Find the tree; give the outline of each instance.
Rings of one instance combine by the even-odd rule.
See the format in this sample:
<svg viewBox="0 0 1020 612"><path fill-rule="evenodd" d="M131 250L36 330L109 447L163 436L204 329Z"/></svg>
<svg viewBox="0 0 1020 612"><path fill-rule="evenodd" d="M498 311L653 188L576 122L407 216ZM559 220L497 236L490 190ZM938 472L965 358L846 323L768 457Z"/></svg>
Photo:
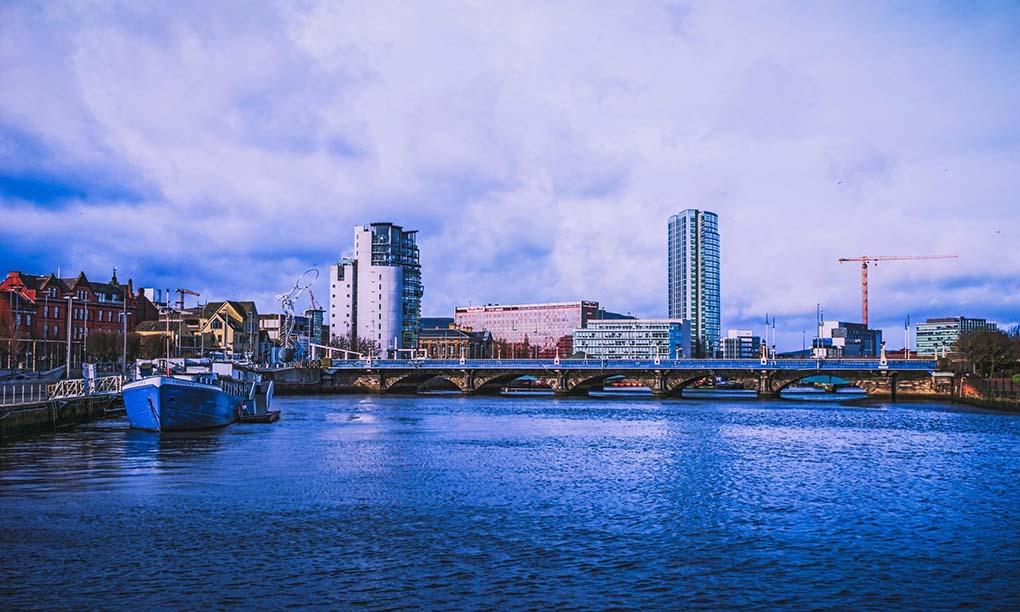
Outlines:
<svg viewBox="0 0 1020 612"><path fill-rule="evenodd" d="M1020 325L1015 325L1010 329L1009 334L1011 345L1011 372L1020 372Z"/></svg>
<svg viewBox="0 0 1020 612"><path fill-rule="evenodd" d="M974 373L981 376L990 377L994 375L997 370L1014 362L1015 341L1007 334L999 330L989 330L985 329L968 332L962 335L957 343L957 349L969 365Z"/></svg>
<svg viewBox="0 0 1020 612"><path fill-rule="evenodd" d="M139 356L141 336L133 332L129 332L127 339L127 362L130 363L134 362Z"/></svg>
<svg viewBox="0 0 1020 612"><path fill-rule="evenodd" d="M17 365L17 361L22 348L23 340L27 335L27 329L17 321L9 302L5 299L0 299L0 357L7 365L7 369L14 369Z"/></svg>
<svg viewBox="0 0 1020 612"><path fill-rule="evenodd" d="M142 335L139 341L138 354L140 358L147 359L154 359L165 356L166 352L167 337L163 334Z"/></svg>
<svg viewBox="0 0 1020 612"><path fill-rule="evenodd" d="M89 360L102 361L113 361L117 359L122 351L122 336L118 334L105 332L93 332L88 335L86 339L86 354Z"/></svg>
<svg viewBox="0 0 1020 612"><path fill-rule="evenodd" d="M330 340L329 345L334 348L360 353L367 356L369 355L376 356L381 353L380 345L377 341L365 338L353 336L350 333L341 335L333 335Z"/></svg>

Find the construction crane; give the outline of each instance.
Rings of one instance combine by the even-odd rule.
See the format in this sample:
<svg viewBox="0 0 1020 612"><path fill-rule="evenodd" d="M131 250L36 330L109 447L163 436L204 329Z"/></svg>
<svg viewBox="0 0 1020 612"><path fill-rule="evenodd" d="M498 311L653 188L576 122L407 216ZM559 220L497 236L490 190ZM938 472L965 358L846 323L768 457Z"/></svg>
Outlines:
<svg viewBox="0 0 1020 612"><path fill-rule="evenodd" d="M174 290L179 296L178 304L179 310L183 311L185 302L184 301L184 295L191 295L197 297L201 295L199 293L188 289L179 288Z"/></svg>
<svg viewBox="0 0 1020 612"><path fill-rule="evenodd" d="M311 308L313 310L320 310L320 308L316 301L313 292L309 286L308 291Z"/></svg>
<svg viewBox="0 0 1020 612"><path fill-rule="evenodd" d="M945 259L957 258L957 255L922 255L918 256L865 256L849 258L838 258L839 263L854 262L861 262L862 309L862 321L866 328L868 323L868 268L870 263L879 261L908 260Z"/></svg>

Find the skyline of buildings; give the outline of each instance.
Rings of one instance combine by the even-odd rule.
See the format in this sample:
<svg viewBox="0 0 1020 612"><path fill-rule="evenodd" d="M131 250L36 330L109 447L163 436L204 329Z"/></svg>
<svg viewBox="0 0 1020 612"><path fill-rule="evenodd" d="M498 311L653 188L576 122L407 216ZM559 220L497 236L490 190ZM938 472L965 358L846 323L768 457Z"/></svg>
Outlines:
<svg viewBox="0 0 1020 612"><path fill-rule="evenodd" d="M668 319L690 319L695 345L692 349L697 356L710 355L719 348L721 324L720 267L720 241L718 229L718 215L712 212L693 209L686 209L668 219L667 265Z"/></svg>
<svg viewBox="0 0 1020 612"><path fill-rule="evenodd" d="M422 282L417 232L386 221L354 226L354 253L330 267L329 331L323 330L322 310L305 310L298 358L308 355L308 343L326 343L333 337L349 336L377 342L379 356L398 357L401 350L425 349L429 355L453 356L451 351L462 350L473 359L481 356L539 358L567 357L579 353L605 359L691 357L759 358L762 341L749 330L733 329L720 338L720 253L717 214L688 208L668 219L668 311L687 313L691 318L678 317L641 319L600 310L598 301L582 301L455 307L451 333L438 328L429 331L428 343L420 343ZM192 345L256 356L271 355L282 324L271 315L260 317L253 301L209 302L199 309L185 309L178 317L177 341L187 337ZM59 312L46 305L41 314L23 312L18 308L19 290L37 286L46 298L67 292L84 301L89 288L96 302L114 304L124 299L115 272L110 284L89 283L82 272L75 280L10 273L0 288L8 290L16 323L30 328L44 318L41 334L44 341L60 327L49 325ZM810 348L814 356L824 358L875 358L881 354L883 333L857 322L820 320ZM917 325L918 355L933 356L942 346L950 350L963 332L998 327L983 320L952 316ZM140 288L137 297L150 304L171 306L171 295L199 294L185 289L165 290ZM72 308L71 340L83 343L90 327L75 322L93 316L84 306ZM113 315L100 308L92 331L112 331ZM158 334L162 331L153 325L136 326L140 334ZM47 359L53 362L52 349L47 348ZM38 340L38 332L28 334Z"/></svg>
<svg viewBox="0 0 1020 612"><path fill-rule="evenodd" d="M467 358L494 357L566 357L577 351L608 358L660 354L693 354L693 347L683 343L693 338L692 327L681 320L682 339L664 344L646 328L648 323L667 319L639 319L602 310L595 301L579 301L544 304L491 305L459 308L460 317L438 318L430 333L428 354L451 356L465 346ZM66 318L67 295L72 295L72 363L80 362L88 334L121 332L122 294L132 295L128 304L129 329L144 335L165 335L165 323L151 320L159 317L156 306L167 306L165 302L153 303L145 297L154 290L138 289L135 296L129 284L90 282L83 273L68 279L10 271L0 288L14 323L25 331L22 355L25 363L63 365L66 346L65 327L56 320ZM253 322L257 311L253 302L230 300L186 308L171 320L170 333L185 351L201 348L208 352L219 350L234 354L251 353L270 357L281 323L271 323L282 315L257 315L260 346L255 346ZM827 358L879 357L884 333L850 321L822 321L811 344L812 354ZM915 325L918 357L932 357L944 348L951 353L961 334L981 329L1000 330L994 322L961 316L934 318ZM747 330L731 329L721 341L718 355L727 358L759 358L762 338ZM296 317L298 341L307 352L307 342L328 342L329 326L317 325L323 311L310 308ZM590 343L613 338L617 347L624 338L632 345L628 350L609 350L613 343L605 342L602 350ZM145 306L146 318L135 324L138 304ZM234 317L223 316L233 304L241 306ZM445 332L447 323L465 328L453 334ZM169 301L173 292L165 291L161 297ZM594 330L592 334L576 333L587 328ZM390 233L393 224L381 224ZM621 334L624 329L641 333ZM483 327L474 330L469 322ZM641 345L659 347L648 350ZM67 288L62 298L60 287Z"/></svg>

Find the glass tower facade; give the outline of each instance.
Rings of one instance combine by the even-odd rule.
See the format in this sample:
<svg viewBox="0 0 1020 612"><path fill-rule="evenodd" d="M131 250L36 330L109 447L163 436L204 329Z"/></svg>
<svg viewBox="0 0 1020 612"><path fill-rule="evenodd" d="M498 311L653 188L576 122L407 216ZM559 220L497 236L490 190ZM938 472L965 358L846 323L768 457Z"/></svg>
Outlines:
<svg viewBox="0 0 1020 612"><path fill-rule="evenodd" d="M330 268L330 335L339 337L348 336L378 343L380 355L395 355L394 350L417 347L420 319L420 307L423 290L416 231L409 231L391 223L374 223L369 226L354 226L354 256L342 258Z"/></svg>
<svg viewBox="0 0 1020 612"><path fill-rule="evenodd" d="M402 269L399 291L400 315L400 342L403 347L416 347L419 330L420 307L423 290L419 257L419 251L416 241L417 230L405 231L402 227L387 223L372 223L371 228L372 235L371 250L371 266L396 266Z"/></svg>
<svg viewBox="0 0 1020 612"><path fill-rule="evenodd" d="M686 319L691 321L692 349L696 356L711 356L719 348L720 334L720 242L718 228L718 216L712 212L688 209L669 217L668 240L668 315L670 319Z"/></svg>

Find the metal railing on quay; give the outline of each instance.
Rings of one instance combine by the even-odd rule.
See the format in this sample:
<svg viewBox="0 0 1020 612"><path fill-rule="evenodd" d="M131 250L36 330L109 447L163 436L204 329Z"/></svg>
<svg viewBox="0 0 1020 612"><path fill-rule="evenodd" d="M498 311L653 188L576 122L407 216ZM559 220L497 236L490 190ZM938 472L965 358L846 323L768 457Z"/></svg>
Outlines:
<svg viewBox="0 0 1020 612"><path fill-rule="evenodd" d="M34 384L8 384L0 385L0 406L12 406L28 404L47 401L50 397L45 384L39 383Z"/></svg>

